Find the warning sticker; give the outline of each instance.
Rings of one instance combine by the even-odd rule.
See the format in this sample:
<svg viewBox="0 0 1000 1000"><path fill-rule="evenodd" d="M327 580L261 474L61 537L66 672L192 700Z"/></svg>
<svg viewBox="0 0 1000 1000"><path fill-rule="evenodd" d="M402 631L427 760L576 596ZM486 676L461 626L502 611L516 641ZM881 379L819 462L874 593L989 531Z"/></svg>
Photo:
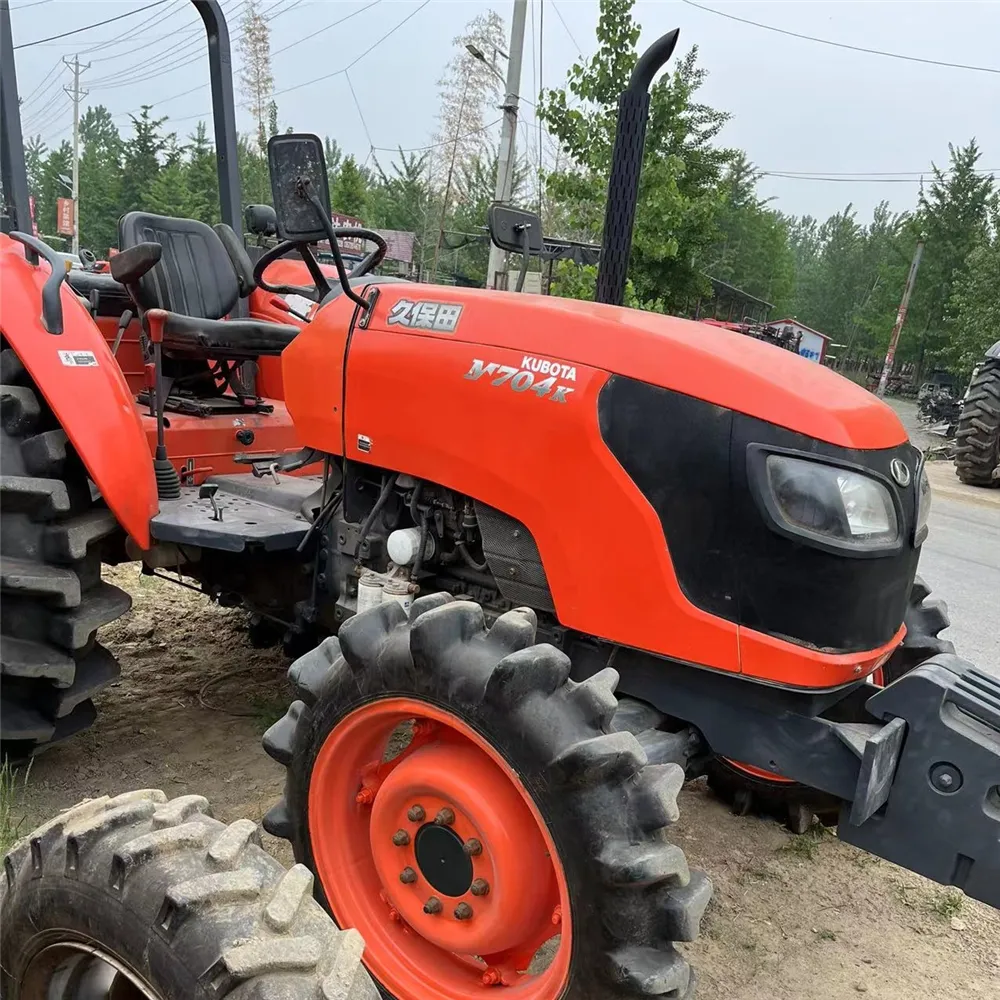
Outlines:
<svg viewBox="0 0 1000 1000"><path fill-rule="evenodd" d="M94 353L90 351L70 351L60 350L58 352L61 362L64 366L77 367L94 367L98 366L98 362Z"/></svg>

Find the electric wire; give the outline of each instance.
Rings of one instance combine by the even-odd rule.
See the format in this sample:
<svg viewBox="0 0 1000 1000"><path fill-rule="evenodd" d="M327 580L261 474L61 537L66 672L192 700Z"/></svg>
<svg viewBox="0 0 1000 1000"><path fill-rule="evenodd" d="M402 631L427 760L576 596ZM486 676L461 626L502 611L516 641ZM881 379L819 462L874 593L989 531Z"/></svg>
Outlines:
<svg viewBox="0 0 1000 1000"><path fill-rule="evenodd" d="M577 54L582 58L582 50L568 26L555 0L551 0L551 5L571 41L577 50Z"/></svg>
<svg viewBox="0 0 1000 1000"><path fill-rule="evenodd" d="M932 59L854 45L808 35L747 19L705 6L692 0L682 0L685 4L717 16L791 37L857 52L929 65L995 74L1000 74L1000 67L987 67Z"/></svg>
<svg viewBox="0 0 1000 1000"><path fill-rule="evenodd" d="M145 11L165 4L169 0L155 0L157 1L144 7L89 25L51 36L22 43L12 47L16 50L35 46L85 32L101 26L134 16Z"/></svg>
<svg viewBox="0 0 1000 1000"><path fill-rule="evenodd" d="M300 38L271 52L272 58L277 55L284 52L293 47L311 39L341 24L381 3L383 0L374 0L371 3L314 31L312 31ZM288 8L289 11L294 8Z"/></svg>

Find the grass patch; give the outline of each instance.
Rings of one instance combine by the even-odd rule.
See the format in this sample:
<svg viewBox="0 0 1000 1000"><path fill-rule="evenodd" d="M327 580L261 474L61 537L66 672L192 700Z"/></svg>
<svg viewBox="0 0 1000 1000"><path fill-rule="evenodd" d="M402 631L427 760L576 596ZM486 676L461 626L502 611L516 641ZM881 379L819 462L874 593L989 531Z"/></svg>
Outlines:
<svg viewBox="0 0 1000 1000"><path fill-rule="evenodd" d="M272 725L285 715L288 705L287 699L278 696L256 695L249 699L249 710L254 721L262 734Z"/></svg>
<svg viewBox="0 0 1000 1000"><path fill-rule="evenodd" d="M837 937L836 933L828 929L819 929L816 933L817 940L834 942L837 941Z"/></svg>
<svg viewBox="0 0 1000 1000"><path fill-rule="evenodd" d="M4 761L0 767L0 856L4 855L20 837L24 819L20 804L21 793L30 773L30 763L21 776L8 762Z"/></svg>
<svg viewBox="0 0 1000 1000"><path fill-rule="evenodd" d="M830 835L826 827L819 823L814 823L807 831L801 834L791 836L788 842L777 849L779 853L791 854L803 860L813 861L818 855L822 841Z"/></svg>
<svg viewBox="0 0 1000 1000"><path fill-rule="evenodd" d="M946 920L955 917L961 912L964 902L964 895L957 890L949 889L935 895L930 904L930 909L941 918Z"/></svg>

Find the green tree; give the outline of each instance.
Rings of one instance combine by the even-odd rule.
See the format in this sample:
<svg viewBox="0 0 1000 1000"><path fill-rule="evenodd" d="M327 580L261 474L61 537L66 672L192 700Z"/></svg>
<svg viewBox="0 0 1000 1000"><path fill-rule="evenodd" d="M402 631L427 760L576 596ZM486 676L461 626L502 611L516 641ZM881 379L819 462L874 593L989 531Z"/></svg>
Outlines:
<svg viewBox="0 0 1000 1000"><path fill-rule="evenodd" d="M102 105L89 107L81 117L80 134L83 150L80 159L80 245L92 250L99 257L105 256L109 248L118 246L118 221L121 214L123 141L108 109Z"/></svg>
<svg viewBox="0 0 1000 1000"><path fill-rule="evenodd" d="M926 248L914 292L907 334L902 338L917 347L919 361L927 350L937 357L950 354L945 319L954 284L964 271L970 252L983 243L988 230L988 208L994 189L994 178L976 171L981 154L974 138L964 147L949 146L950 165L946 172L935 166L930 184L921 190L914 222L914 235L921 232L926 240Z"/></svg>
<svg viewBox="0 0 1000 1000"><path fill-rule="evenodd" d="M218 186L217 162L214 148L208 139L206 123L199 121L194 134L189 137L188 155L186 180L193 217L212 226L220 221L220 212Z"/></svg>
<svg viewBox="0 0 1000 1000"><path fill-rule="evenodd" d="M267 160L260 152L257 142L249 136L239 135L237 141L237 156L243 201L244 205L255 203L271 204L272 200Z"/></svg>
<svg viewBox="0 0 1000 1000"><path fill-rule="evenodd" d="M47 236L55 236L57 232L57 198L70 197L70 191L63 179L70 176L72 169L72 149L69 141L63 141L58 148L51 151L42 164L40 182L41 197L36 204L36 219L40 234Z"/></svg>
<svg viewBox="0 0 1000 1000"><path fill-rule="evenodd" d="M338 172L331 191L332 208L335 212L360 218L364 217L365 211L367 188L364 176L353 156L348 156L343 161Z"/></svg>
<svg viewBox="0 0 1000 1000"><path fill-rule="evenodd" d="M167 117L155 119L150 117L151 105L143 105L138 117L130 114L134 135L125 143L122 159L123 163L121 205L122 212L147 208L149 191L161 168L159 158L167 146L167 140L160 130Z"/></svg>
<svg viewBox="0 0 1000 1000"><path fill-rule="evenodd" d="M188 218L195 214L193 200L188 186L187 165L184 160L184 148L177 146L176 135L172 134L167 137L164 152L164 163L148 189L146 209L154 213L169 216Z"/></svg>
<svg viewBox="0 0 1000 1000"><path fill-rule="evenodd" d="M990 210L990 225L977 244L967 255L964 268L954 276L947 311L948 344L943 353L944 359L957 371L967 373L980 361L985 350L1000 338L1000 207L1000 198L994 196Z"/></svg>
<svg viewBox="0 0 1000 1000"><path fill-rule="evenodd" d="M734 157L733 151L713 145L729 115L694 100L707 75L697 64L697 49L693 49L653 85L633 244L630 274L639 301L678 311L710 289L704 273L719 238L716 216L721 199L720 182L724 168ZM569 224L596 240L601 233L619 97L637 60L636 44L641 30L632 17L633 0L601 0L596 55L571 67L566 88L543 92L538 111L570 159L570 167L547 176L549 190L568 206ZM570 107L574 97L583 103L581 107Z"/></svg>

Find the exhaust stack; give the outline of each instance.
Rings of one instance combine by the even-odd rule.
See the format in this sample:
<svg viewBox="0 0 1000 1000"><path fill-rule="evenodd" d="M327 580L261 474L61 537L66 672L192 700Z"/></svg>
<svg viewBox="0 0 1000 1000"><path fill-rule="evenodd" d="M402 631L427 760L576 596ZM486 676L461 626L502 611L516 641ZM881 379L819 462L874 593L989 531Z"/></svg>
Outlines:
<svg viewBox="0 0 1000 1000"><path fill-rule="evenodd" d="M670 58L679 39L679 29L675 29L655 41L638 60L626 89L620 96L616 132L608 188L606 211L596 289L596 301L616 305L623 304L637 201L650 99L649 88L655 75Z"/></svg>

